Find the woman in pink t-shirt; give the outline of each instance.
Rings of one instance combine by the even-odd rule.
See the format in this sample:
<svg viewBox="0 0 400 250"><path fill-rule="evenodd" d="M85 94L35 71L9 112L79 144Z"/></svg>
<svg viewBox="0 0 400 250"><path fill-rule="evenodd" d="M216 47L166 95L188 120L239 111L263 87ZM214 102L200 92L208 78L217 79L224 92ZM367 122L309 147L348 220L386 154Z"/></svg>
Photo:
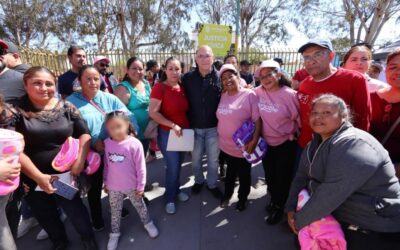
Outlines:
<svg viewBox="0 0 400 250"><path fill-rule="evenodd" d="M217 111L218 125L219 143L221 151L226 154L227 167L225 185L225 191L221 207L228 207L229 201L233 194L235 185L236 177L239 177L240 184L238 197L239 201L236 207L237 210L242 211L246 208L247 197L250 192L251 180L251 164L244 158L242 150L237 147L232 138L234 133L242 126L245 121L252 120L256 125L256 130L251 141L243 149L249 153L254 151L259 139L261 131L261 123L257 106L258 102L258 98L252 90L240 87L240 75L234 66L229 64L224 64L220 71L220 78L225 91L222 95Z"/></svg>
<svg viewBox="0 0 400 250"><path fill-rule="evenodd" d="M295 90L290 88L290 81L280 71L280 65L276 62L272 60L262 61L262 63L255 73L262 83L255 91L259 99L259 110L262 121L262 134L268 145L268 150L263 160L263 164L268 191L271 197L271 201L267 208L269 215L266 220L269 225L277 224L282 219L284 206L288 197L296 156L297 143L296 138L300 124L299 105Z"/></svg>

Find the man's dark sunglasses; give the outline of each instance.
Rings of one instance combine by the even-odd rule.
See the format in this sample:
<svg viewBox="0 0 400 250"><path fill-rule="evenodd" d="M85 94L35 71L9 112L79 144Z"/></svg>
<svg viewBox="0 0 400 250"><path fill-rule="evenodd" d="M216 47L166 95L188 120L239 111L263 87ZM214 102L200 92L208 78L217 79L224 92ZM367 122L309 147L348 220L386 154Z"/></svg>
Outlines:
<svg viewBox="0 0 400 250"><path fill-rule="evenodd" d="M107 68L111 65L107 64L101 63L100 64L101 67L106 67Z"/></svg>

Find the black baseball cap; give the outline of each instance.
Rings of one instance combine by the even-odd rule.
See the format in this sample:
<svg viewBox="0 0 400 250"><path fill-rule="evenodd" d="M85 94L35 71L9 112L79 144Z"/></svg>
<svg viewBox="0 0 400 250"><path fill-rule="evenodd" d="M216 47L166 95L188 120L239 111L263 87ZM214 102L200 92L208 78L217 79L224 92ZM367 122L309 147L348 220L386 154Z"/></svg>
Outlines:
<svg viewBox="0 0 400 250"><path fill-rule="evenodd" d="M277 57L273 59L273 60L277 62L281 65L283 65L284 64L282 59Z"/></svg>
<svg viewBox="0 0 400 250"><path fill-rule="evenodd" d="M327 39L323 39L317 38L316 39L312 39L310 40L305 44L298 49L298 52L301 53L302 53L308 48L316 45L330 50L331 51L333 51L333 47L331 41Z"/></svg>
<svg viewBox="0 0 400 250"><path fill-rule="evenodd" d="M248 60L244 60L240 61L240 63L241 66L248 65L246 66L252 65Z"/></svg>

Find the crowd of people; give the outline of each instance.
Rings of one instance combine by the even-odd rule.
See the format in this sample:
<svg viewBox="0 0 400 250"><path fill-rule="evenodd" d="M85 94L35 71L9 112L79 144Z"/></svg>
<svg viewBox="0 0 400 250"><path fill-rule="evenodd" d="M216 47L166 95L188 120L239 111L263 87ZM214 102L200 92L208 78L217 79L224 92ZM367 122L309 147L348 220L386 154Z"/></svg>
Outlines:
<svg viewBox="0 0 400 250"><path fill-rule="evenodd" d="M21 186L11 194L0 197L0 249L16 250L15 240L28 232L30 228L39 224L43 229L36 238L51 240L54 250L66 249L69 243L63 221L67 218L81 238L84 249L99 249L94 235L105 228L101 198L102 191L107 192L111 210L111 229L107 249L117 249L120 236L120 219L130 213L122 206L124 197L128 198L136 210L148 235L154 239L160 233L150 214L151 207L145 193L153 188L147 182L146 165L156 158L156 151L161 151L165 164L165 213L176 214L180 202L187 202L191 195L199 194L204 186L220 202L222 209L230 206L237 178L239 180L238 201L235 207L238 211L246 211L250 192L252 166L242 154L253 153L260 139L264 139L268 146L262 164L270 200L266 206L266 224L273 225L280 223L287 216L288 225L295 235L314 222L331 213L340 224L346 239L348 249L400 249L400 147L400 48L388 54L385 68L373 62L370 46L363 44L355 45L346 53L339 68L332 65L335 53L330 41L325 39L313 39L298 48L305 66L291 77L285 70L282 59L260 61L253 75L248 60L239 61L235 55L229 54L221 61L217 61L210 46L202 46L197 49L195 57L196 67L183 75L183 65L176 56L168 58L161 69L159 62L151 60L146 63L136 57L129 58L126 64L126 73L121 82L108 70L112 60L103 56L96 57L92 65L88 65L84 48L72 45L68 50L68 58L72 69L57 77L46 67L23 64L17 47L11 42L0 40L0 123L2 128L16 131L24 136L25 146L18 163L12 164L7 156L0 160L0 182L8 182L21 174ZM191 157L194 182L190 194L180 188L180 173L186 153L167 149L169 133L182 136L183 129L192 129L194 133L194 146ZM79 140L79 148L76 160L70 170L60 173L53 168L52 162L69 136ZM54 181L65 176L82 191L70 200L55 193ZM239 148L232 139L236 131L248 120L256 127L248 143ZM86 158L90 150L103 156L99 170L91 176L83 174ZM311 197L301 210L296 209L299 191L307 189ZM385 72L387 83L376 79L381 70ZM205 176L203 166L204 155L207 162ZM219 189L219 181L224 181L224 190ZM87 198L88 208L82 202Z"/></svg>

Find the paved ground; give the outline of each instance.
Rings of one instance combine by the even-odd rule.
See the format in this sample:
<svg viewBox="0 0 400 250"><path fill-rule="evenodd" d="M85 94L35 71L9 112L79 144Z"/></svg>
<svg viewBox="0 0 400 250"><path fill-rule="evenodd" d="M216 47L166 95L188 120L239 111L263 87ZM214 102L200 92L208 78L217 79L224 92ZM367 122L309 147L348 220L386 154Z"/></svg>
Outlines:
<svg viewBox="0 0 400 250"><path fill-rule="evenodd" d="M119 249L164 250L218 250L222 249L237 250L287 250L296 249L294 245L294 239L287 226L285 221L275 226L268 226L264 221L266 214L264 209L267 200L266 193L266 188L263 178L263 171L261 165L254 166L252 171L253 181L252 189L249 198L249 207L243 212L235 211L236 195L231 204L227 209L219 209L219 201L212 197L210 192L204 188L200 194L192 196L188 202L178 204L176 215L167 215L164 211L164 201L163 197L164 189L164 161L160 159L149 164L148 168L149 180L155 188L145 195L151 200L149 208L152 217L160 230L160 236L156 239L149 239L133 207L126 200L124 206L130 210L130 216L122 221L121 235ZM52 246L49 240L35 241L36 234L40 231L40 227L36 227L28 234L17 241L18 249L27 250L48 249ZM101 249L106 249L110 227L109 222L110 215L107 208L103 210L106 222L106 230L96 233L96 237ZM191 173L191 165L189 157L182 170L181 181L184 189L188 192L193 184L193 177ZM72 243L70 249L81 249L79 238L68 219L65 223L69 237ZM108 207L107 197L103 197L104 207ZM224 183L219 183L222 191Z"/></svg>

